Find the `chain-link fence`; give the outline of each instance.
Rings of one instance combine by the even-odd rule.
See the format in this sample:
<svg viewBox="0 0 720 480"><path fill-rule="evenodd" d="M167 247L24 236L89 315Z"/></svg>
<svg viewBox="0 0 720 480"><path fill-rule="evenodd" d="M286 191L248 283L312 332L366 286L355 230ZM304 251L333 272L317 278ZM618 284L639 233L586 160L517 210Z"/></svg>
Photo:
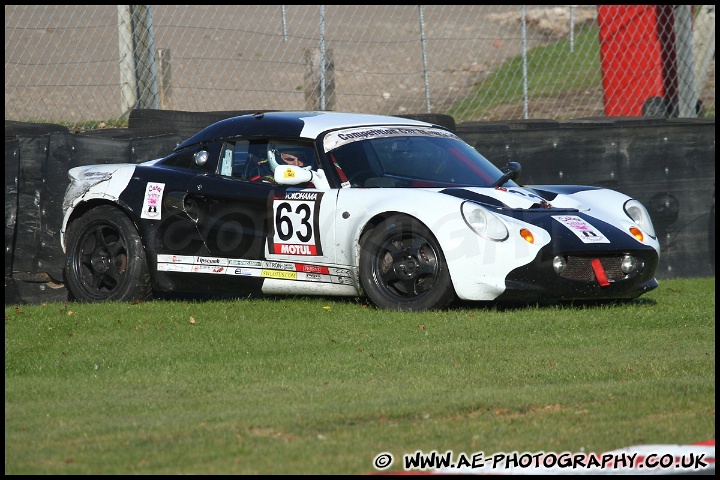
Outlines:
<svg viewBox="0 0 720 480"><path fill-rule="evenodd" d="M287 110L316 109L400 115L427 113L452 114L457 121L539 119L574 119L588 117L658 115L687 117L715 115L715 31L714 6L618 5L603 6L355 5L143 6L5 5L5 120L75 124L88 128L124 119L134 107L194 111L221 111L262 109Z"/></svg>

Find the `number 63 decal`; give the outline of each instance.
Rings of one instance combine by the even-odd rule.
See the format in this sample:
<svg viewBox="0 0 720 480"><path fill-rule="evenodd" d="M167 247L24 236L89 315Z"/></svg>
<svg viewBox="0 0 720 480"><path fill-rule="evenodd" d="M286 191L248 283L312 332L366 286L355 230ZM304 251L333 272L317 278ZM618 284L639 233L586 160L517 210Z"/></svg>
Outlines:
<svg viewBox="0 0 720 480"><path fill-rule="evenodd" d="M319 232L319 210L322 193L314 192L285 192L279 196L272 198L271 206L272 220L268 240L268 248L270 253L275 254L309 256L322 256L322 250Z"/></svg>

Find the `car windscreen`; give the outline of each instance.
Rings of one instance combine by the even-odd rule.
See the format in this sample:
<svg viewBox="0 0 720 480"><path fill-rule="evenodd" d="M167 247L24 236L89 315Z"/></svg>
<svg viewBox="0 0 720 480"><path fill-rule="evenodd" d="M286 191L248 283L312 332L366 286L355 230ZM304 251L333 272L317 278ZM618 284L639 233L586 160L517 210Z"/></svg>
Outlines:
<svg viewBox="0 0 720 480"><path fill-rule="evenodd" d="M489 186L501 177L502 172L477 151L451 132L435 128L415 127L364 127L331 132L323 141L325 149L351 186L362 187L427 187L455 185Z"/></svg>

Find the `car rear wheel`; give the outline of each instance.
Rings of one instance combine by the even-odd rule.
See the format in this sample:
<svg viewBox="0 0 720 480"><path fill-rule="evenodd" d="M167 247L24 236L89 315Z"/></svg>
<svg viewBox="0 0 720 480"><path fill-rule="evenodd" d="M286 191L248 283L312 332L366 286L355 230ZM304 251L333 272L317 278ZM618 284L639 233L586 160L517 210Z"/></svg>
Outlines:
<svg viewBox="0 0 720 480"><path fill-rule="evenodd" d="M375 305L381 308L396 310L420 311L445 307L455 298L455 294L445 260L439 244L425 226L415 218L402 215L394 215L381 223L366 235L362 241L360 261L360 279L364 292Z"/></svg>
<svg viewBox="0 0 720 480"><path fill-rule="evenodd" d="M67 235L67 245L68 259L65 272L67 285L73 299L84 302L119 301L133 301L149 298L152 292L145 253L141 240L134 225L128 217L118 209L110 206L101 206L91 210L70 225Z"/></svg>

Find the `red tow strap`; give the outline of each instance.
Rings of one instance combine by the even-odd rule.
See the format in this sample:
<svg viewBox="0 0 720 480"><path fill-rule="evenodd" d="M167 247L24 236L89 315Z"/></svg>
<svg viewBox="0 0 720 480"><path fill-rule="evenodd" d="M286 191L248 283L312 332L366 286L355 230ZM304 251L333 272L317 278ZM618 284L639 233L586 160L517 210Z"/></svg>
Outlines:
<svg viewBox="0 0 720 480"><path fill-rule="evenodd" d="M601 263L600 259L596 258L597 259L593 259L591 264L599 284L599 285L604 287L610 285L610 282L608 280L603 267Z"/></svg>
<svg viewBox="0 0 720 480"><path fill-rule="evenodd" d="M342 169L337 162L337 161L332 153L331 154L331 160L336 170L341 181L341 183L345 184L348 180Z"/></svg>

